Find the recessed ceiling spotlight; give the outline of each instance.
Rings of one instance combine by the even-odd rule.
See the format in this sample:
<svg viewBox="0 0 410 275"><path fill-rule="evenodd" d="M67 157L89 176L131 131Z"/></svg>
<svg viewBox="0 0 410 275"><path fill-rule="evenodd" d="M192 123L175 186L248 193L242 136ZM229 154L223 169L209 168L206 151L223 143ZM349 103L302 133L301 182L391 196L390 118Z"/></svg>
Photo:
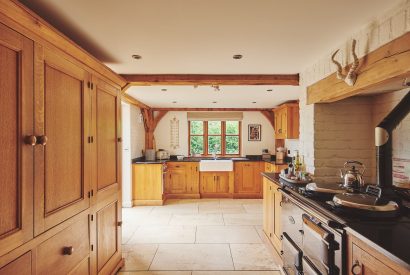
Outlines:
<svg viewBox="0 0 410 275"><path fill-rule="evenodd" d="M214 104L215 104L218 102L216 101L211 102Z"/></svg>
<svg viewBox="0 0 410 275"><path fill-rule="evenodd" d="M256 104L258 102L255 101L253 102L252 103L252 104Z"/></svg>
<svg viewBox="0 0 410 275"><path fill-rule="evenodd" d="M177 103L177 101L172 101L173 104Z"/></svg>
<svg viewBox="0 0 410 275"><path fill-rule="evenodd" d="M166 88L162 88L164 89L161 89L161 91L165 91L164 92L168 90Z"/></svg>
<svg viewBox="0 0 410 275"><path fill-rule="evenodd" d="M235 54L234 56L233 54L233 59L240 60L238 59L242 59L243 55L239 54Z"/></svg>
<svg viewBox="0 0 410 275"><path fill-rule="evenodd" d="M135 54L131 56L133 57L132 58L137 60L142 59L142 56L140 55Z"/></svg>
<svg viewBox="0 0 410 275"><path fill-rule="evenodd" d="M274 89L268 89L265 91L270 92L274 91L272 90Z"/></svg>

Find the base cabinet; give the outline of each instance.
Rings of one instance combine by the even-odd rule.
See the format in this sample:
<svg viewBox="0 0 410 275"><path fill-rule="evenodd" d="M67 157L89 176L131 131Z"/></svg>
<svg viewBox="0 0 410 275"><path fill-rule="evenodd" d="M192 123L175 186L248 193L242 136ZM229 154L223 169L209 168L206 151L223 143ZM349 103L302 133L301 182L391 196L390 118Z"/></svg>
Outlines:
<svg viewBox="0 0 410 275"><path fill-rule="evenodd" d="M164 191L167 198L199 198L199 162L167 162L167 171L165 179L165 189Z"/></svg>
<svg viewBox="0 0 410 275"><path fill-rule="evenodd" d="M282 196L278 189L278 186L274 183L266 178L263 178L263 229L266 235L278 253L280 253L281 249L281 237L282 233L281 224L281 206Z"/></svg>
<svg viewBox="0 0 410 275"><path fill-rule="evenodd" d="M229 172L200 172L200 192L202 197L232 197L232 189L231 185L233 179L232 176L233 173Z"/></svg>
<svg viewBox="0 0 410 275"><path fill-rule="evenodd" d="M163 203L163 164L132 164L132 187L133 193L132 197L134 205L162 205Z"/></svg>
<svg viewBox="0 0 410 275"><path fill-rule="evenodd" d="M351 274L370 275L379 274L388 275L405 274L409 274L409 270L402 266L394 262L385 255L374 248L370 246L352 234L348 233L347 256L347 271Z"/></svg>
<svg viewBox="0 0 410 275"><path fill-rule="evenodd" d="M257 198L262 198L262 178L261 174L264 170L264 162L259 161L255 162L248 161L246 162L234 162L235 180L235 196L243 196Z"/></svg>

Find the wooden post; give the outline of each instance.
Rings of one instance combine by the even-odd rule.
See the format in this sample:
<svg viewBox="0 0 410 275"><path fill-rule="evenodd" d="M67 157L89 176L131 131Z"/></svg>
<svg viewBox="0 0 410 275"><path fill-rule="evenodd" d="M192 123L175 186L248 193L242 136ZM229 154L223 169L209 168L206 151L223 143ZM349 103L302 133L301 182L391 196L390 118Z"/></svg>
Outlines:
<svg viewBox="0 0 410 275"><path fill-rule="evenodd" d="M141 111L143 116L145 133L145 149L155 149L155 141L154 132L156 127L161 119L166 115L167 111L159 111L155 117L154 114L154 110L152 109L142 108Z"/></svg>

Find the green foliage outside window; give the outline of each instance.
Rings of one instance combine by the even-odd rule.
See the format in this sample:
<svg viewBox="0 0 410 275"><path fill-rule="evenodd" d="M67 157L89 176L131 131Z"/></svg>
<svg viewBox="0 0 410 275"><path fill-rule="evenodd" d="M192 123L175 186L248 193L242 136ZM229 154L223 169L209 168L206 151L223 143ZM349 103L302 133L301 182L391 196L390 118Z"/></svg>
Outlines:
<svg viewBox="0 0 410 275"><path fill-rule="evenodd" d="M219 155L236 155L240 153L240 125L239 121L227 121L223 122L219 121L210 121L206 122L202 121L190 121L190 153L195 154L211 155L214 152ZM204 133L204 129L207 122L207 133ZM221 152L223 148L222 141L225 145L225 151ZM205 149L205 141L207 141L208 145ZM223 134L222 132L223 126L225 130Z"/></svg>

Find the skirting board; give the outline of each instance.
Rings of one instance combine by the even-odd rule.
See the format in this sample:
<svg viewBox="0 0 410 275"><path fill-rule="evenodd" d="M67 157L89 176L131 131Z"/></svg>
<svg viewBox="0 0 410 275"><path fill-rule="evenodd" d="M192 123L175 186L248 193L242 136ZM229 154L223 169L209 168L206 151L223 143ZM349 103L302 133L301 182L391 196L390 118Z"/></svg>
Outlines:
<svg viewBox="0 0 410 275"><path fill-rule="evenodd" d="M133 205L136 206L162 206L164 204L163 200L133 200Z"/></svg>

